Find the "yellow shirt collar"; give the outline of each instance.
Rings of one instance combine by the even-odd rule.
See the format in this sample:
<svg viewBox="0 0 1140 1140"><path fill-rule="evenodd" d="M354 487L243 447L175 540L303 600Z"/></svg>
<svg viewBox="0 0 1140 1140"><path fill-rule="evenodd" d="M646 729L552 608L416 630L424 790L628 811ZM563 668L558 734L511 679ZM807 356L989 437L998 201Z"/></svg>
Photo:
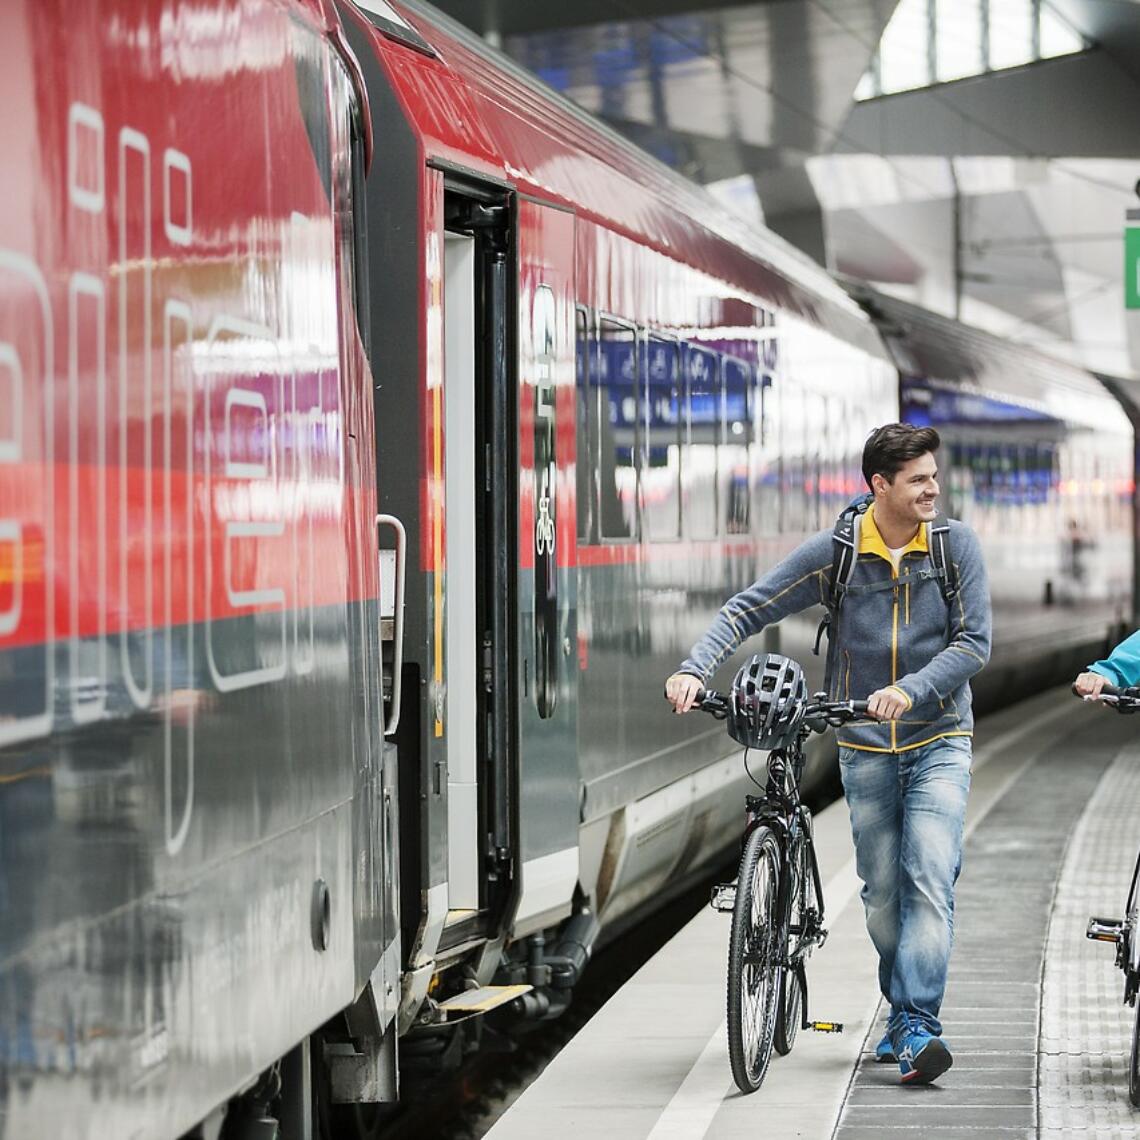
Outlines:
<svg viewBox="0 0 1140 1140"><path fill-rule="evenodd" d="M877 527L874 516L874 503L864 513L860 533L859 554L869 553L878 555L888 562L892 562L890 553ZM927 553L926 525L920 525L915 536L903 549L902 553L913 551Z"/></svg>

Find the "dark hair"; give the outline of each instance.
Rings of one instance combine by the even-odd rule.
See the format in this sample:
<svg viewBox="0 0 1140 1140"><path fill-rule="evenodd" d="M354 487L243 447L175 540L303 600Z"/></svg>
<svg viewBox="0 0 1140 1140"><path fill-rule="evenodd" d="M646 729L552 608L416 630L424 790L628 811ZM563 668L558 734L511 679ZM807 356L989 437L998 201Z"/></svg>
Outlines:
<svg viewBox="0 0 1140 1140"><path fill-rule="evenodd" d="M902 466L906 463L925 454L936 452L941 444L938 431L930 427L918 427L904 423L890 423L875 429L867 439L862 456L862 471L868 487L872 487L872 476L878 472L891 482Z"/></svg>

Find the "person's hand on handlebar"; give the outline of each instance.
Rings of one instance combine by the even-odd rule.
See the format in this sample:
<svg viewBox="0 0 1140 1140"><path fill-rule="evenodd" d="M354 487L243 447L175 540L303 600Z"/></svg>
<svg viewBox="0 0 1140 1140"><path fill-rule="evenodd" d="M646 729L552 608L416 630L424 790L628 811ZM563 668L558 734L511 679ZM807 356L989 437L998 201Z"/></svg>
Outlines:
<svg viewBox="0 0 1140 1140"><path fill-rule="evenodd" d="M1097 701L1101 699L1102 691L1106 685L1110 684L1107 678L1094 672L1084 672L1079 675L1073 685L1073 689L1076 695L1088 700Z"/></svg>
<svg viewBox="0 0 1140 1140"><path fill-rule="evenodd" d="M882 721L890 721L899 719L909 706L905 696L895 687L886 687L873 692L868 698L868 715Z"/></svg>
<svg viewBox="0 0 1140 1140"><path fill-rule="evenodd" d="M703 682L698 678L690 674L682 673L675 673L668 678L665 685L665 698L673 705L674 711L678 714L686 713L694 707L698 695L704 688Z"/></svg>

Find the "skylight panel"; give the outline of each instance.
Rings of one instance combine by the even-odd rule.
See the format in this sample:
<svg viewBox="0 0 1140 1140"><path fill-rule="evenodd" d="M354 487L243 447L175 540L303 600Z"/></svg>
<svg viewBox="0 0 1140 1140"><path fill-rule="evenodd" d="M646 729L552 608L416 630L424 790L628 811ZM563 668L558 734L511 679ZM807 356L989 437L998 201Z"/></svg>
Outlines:
<svg viewBox="0 0 1140 1140"><path fill-rule="evenodd" d="M1087 50L1088 43L1056 13L1046 0L901 0L884 31L871 68L862 78L853 96L857 100L916 89Z"/></svg>

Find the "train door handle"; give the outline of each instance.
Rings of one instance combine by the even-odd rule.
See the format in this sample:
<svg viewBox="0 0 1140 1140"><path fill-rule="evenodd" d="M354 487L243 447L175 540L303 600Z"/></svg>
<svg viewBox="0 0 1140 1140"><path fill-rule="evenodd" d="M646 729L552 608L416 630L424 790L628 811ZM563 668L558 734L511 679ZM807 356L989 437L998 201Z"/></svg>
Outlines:
<svg viewBox="0 0 1140 1140"><path fill-rule="evenodd" d="M404 613L407 539L405 527L395 515L378 514L375 521L378 531L385 528L390 529L395 535L394 563L392 567L392 582L394 590L394 603L391 617L393 629L393 643L392 680L389 711L384 726L384 736L391 736L398 727L400 712L404 633ZM384 555L389 552L380 550L381 568L380 635L383 643L385 616L383 602L384 566Z"/></svg>

